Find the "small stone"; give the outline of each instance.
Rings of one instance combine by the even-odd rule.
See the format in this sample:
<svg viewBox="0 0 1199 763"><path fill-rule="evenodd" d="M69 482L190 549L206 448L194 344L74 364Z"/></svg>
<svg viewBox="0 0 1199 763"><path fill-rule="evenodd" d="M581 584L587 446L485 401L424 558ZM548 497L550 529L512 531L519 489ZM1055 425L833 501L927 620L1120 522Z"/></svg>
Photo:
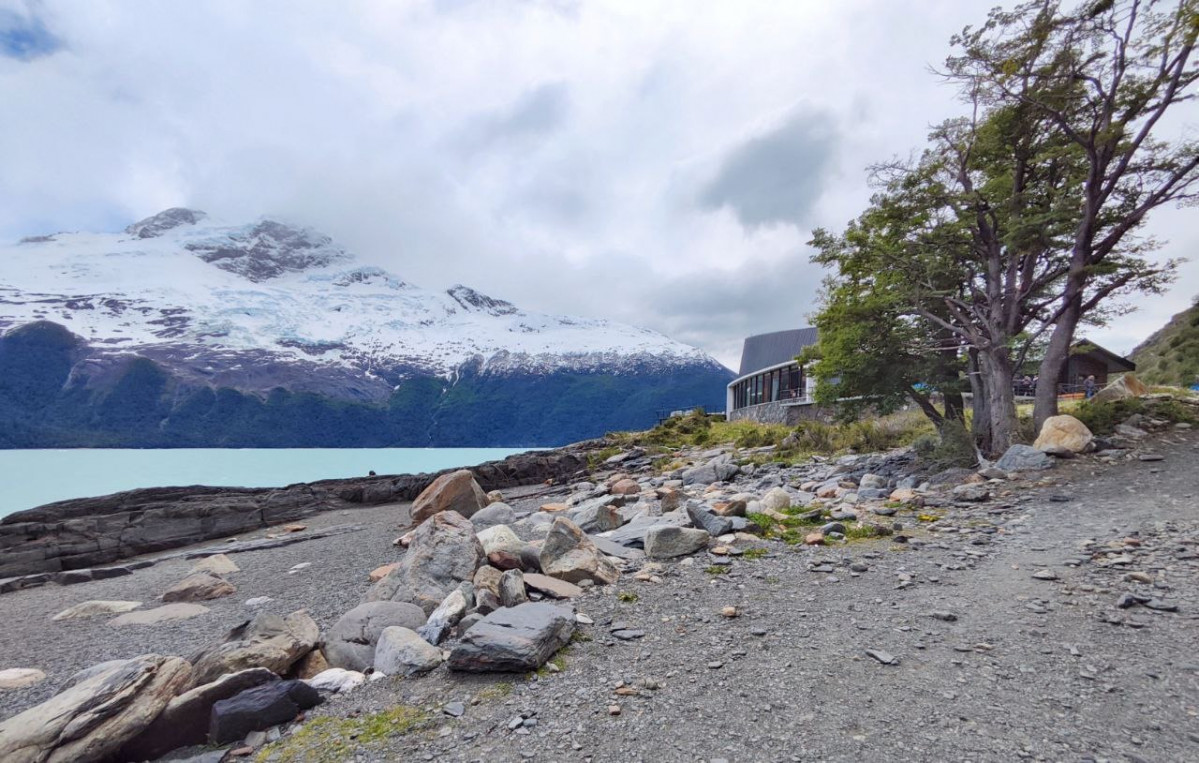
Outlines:
<svg viewBox="0 0 1199 763"><path fill-rule="evenodd" d="M611 704L607 709L608 714L611 716L619 716L622 711L621 706L616 704Z"/></svg>
<svg viewBox="0 0 1199 763"><path fill-rule="evenodd" d="M586 614L580 613L576 613L575 618L576 622L586 625L590 625L594 624L594 620Z"/></svg>
<svg viewBox="0 0 1199 763"><path fill-rule="evenodd" d="M442 712L446 715L455 718L461 717L465 712L465 705L461 702L451 702L442 707Z"/></svg>
<svg viewBox="0 0 1199 763"><path fill-rule="evenodd" d="M733 606L724 606L721 611L721 615L726 618L734 618L738 616L738 610Z"/></svg>
<svg viewBox="0 0 1199 763"><path fill-rule="evenodd" d="M248 599L244 602L244 606L252 609L263 606L274 600L270 597L264 596L259 597L255 597Z"/></svg>
<svg viewBox="0 0 1199 763"><path fill-rule="evenodd" d="M722 668L724 663L721 661L712 661L707 663L707 668L711 670L716 670Z"/></svg>
<svg viewBox="0 0 1199 763"><path fill-rule="evenodd" d="M1059 579L1057 575L1053 571L1045 569L1036 572L1031 576L1035 579L1049 581L1054 581Z"/></svg>
<svg viewBox="0 0 1199 763"><path fill-rule="evenodd" d="M947 622L955 622L958 618L956 614L948 611L933 611L929 615L936 619Z"/></svg>
<svg viewBox="0 0 1199 763"><path fill-rule="evenodd" d="M867 649L866 654L884 665L894 665L898 664L898 659L893 655L883 650Z"/></svg>
<svg viewBox="0 0 1199 763"><path fill-rule="evenodd" d="M31 668L12 668L0 670L0 690L10 690L27 688L42 682L47 677L43 671Z"/></svg>

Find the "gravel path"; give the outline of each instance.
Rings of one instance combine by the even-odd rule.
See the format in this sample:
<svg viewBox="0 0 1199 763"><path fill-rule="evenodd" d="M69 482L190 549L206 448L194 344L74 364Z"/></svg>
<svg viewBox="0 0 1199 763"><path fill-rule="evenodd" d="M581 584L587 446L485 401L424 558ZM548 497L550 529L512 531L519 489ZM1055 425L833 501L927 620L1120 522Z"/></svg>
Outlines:
<svg viewBox="0 0 1199 763"><path fill-rule="evenodd" d="M766 559L736 559L726 574L711 575L705 555L663 566L660 583L641 583L626 574L616 586L587 593L575 606L595 621L565 653L562 672L531 676L457 676L440 669L424 679L379 681L328 702L314 713L342 716L379 711L403 702L427 711L431 720L409 733L338 749L314 749L299 760L790 761L1199 760L1199 435L1172 433L1157 442L1167 460L1101 466L1089 457L1062 465L1042 484L1021 488L988 504L928 510L943 518L931 524L902 513L896 517L911 529L912 542L859 541L840 548L772 547ZM33 689L0 693L0 718L45 699L73 671L96 662L153 651L188 655L245 617L244 599L266 595L280 614L307 606L323 629L359 601L370 569L397 557L390 543L404 507L382 507L318 517L309 526L362 523L366 530L274 550L238 554L237 595L211 603L211 612L176 626L113 629L98 620L51 623L52 614L80 600L104 598L148 600L183 575L191 564L178 559L115 580L29 590L0 597L5 667L40 667L51 677ZM614 620L646 633L627 642L610 636ZM1125 592L1178 612L1116 604ZM447 702L464 702L465 714L456 720L440 711ZM292 576L287 570L303 561L313 566ZM1130 573L1144 573L1149 583L1125 580ZM726 606L737 607L738 617L721 616Z"/></svg>

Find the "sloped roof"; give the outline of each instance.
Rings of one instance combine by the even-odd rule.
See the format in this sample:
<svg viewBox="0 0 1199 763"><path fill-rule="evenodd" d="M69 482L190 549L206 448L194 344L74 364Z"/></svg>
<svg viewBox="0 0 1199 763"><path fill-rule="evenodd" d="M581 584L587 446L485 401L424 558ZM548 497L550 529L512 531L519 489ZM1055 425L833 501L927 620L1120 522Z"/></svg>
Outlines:
<svg viewBox="0 0 1199 763"><path fill-rule="evenodd" d="M811 327L767 333L748 337L744 341L738 377L753 373L759 370L787 362L795 358L804 348L817 342L817 329Z"/></svg>
<svg viewBox="0 0 1199 763"><path fill-rule="evenodd" d="M1110 351L1090 341L1084 339L1074 343L1071 348L1071 356L1091 356L1104 362L1110 371L1136 371L1136 363L1124 357Z"/></svg>

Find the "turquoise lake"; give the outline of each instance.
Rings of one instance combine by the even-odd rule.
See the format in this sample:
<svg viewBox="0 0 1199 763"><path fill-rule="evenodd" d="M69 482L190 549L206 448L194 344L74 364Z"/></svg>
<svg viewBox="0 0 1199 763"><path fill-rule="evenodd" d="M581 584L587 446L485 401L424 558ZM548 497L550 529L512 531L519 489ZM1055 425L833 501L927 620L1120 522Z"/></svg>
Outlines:
<svg viewBox="0 0 1199 763"><path fill-rule="evenodd" d="M59 500L96 496L143 487L202 485L253 487L272 487L324 479L365 476L372 470L380 475L429 472L501 459L531 449L467 448L397 449L175 449L153 450L95 449L34 450L0 450L0 516Z"/></svg>

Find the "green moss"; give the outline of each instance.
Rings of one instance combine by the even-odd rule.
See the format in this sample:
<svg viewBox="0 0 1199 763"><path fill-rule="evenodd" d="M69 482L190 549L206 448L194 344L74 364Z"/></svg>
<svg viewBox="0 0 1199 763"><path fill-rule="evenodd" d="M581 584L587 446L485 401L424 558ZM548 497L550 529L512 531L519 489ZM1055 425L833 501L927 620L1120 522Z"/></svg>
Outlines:
<svg viewBox="0 0 1199 763"><path fill-rule="evenodd" d="M705 573L715 576L725 574L729 571L729 567L724 565L712 565L704 569Z"/></svg>
<svg viewBox="0 0 1199 763"><path fill-rule="evenodd" d="M756 560L766 556L770 552L766 549L762 548L749 548L742 554L742 558L749 560Z"/></svg>
<svg viewBox="0 0 1199 763"><path fill-rule="evenodd" d="M475 696L480 702L493 701L502 699L508 696L512 692L513 686L510 682L498 682L480 690Z"/></svg>
<svg viewBox="0 0 1199 763"><path fill-rule="evenodd" d="M392 737L408 734L425 726L431 717L417 708L400 705L384 711L356 717L344 718L329 716L316 717L304 723L299 731L262 748L255 759L261 763L340 763L353 755L356 750L374 745Z"/></svg>
<svg viewBox="0 0 1199 763"><path fill-rule="evenodd" d="M617 594L617 598L620 602L627 603L636 603L639 599L638 594L628 591L622 591Z"/></svg>

